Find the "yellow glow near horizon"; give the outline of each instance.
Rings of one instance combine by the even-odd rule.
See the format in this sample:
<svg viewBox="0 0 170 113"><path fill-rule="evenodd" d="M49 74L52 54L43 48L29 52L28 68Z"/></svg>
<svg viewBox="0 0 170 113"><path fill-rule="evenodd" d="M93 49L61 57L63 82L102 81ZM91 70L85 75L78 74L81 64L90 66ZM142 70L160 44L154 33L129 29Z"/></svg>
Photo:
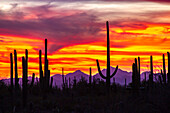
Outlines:
<svg viewBox="0 0 170 113"><path fill-rule="evenodd" d="M106 29L103 22L110 21L110 50L111 66L119 65L119 68L127 71L131 71L131 67L134 59L140 56L141 60L141 71L149 70L148 65L149 65L150 55L153 55L153 61L155 66L154 71L158 71L158 67L162 67L162 54L166 54L166 52L170 50L170 18L169 14L170 10L169 4L162 4L153 2L149 2L107 1L73 1L69 2L57 1L35 1L37 2L27 1L7 0L9 1L1 1L0 10L1 15L0 20L4 21L13 20L9 22L15 23L9 27L4 25L0 26L0 79L9 77L10 71L10 63L9 56L16 48L18 56L18 67L19 77L22 77L22 66L21 57L25 55L25 49L28 49L28 55L29 77L34 72L38 78L39 74L39 56L38 51L40 48L44 52L44 39L40 38L41 36L48 37L48 44L51 46L57 44L63 48L59 49L54 48L54 52L49 51L52 48L48 48L49 69L51 70L51 75L61 73L61 68L65 67L65 74L72 72L79 69L88 74L89 72L89 67L92 67L92 72L93 74L97 73L96 59L100 60L101 69L106 68L106 59L107 61L106 52ZM88 38L87 43L81 44L81 39L75 44L70 44L64 42L65 40L59 38L67 37L69 42L71 36L78 38L83 34L84 41ZM63 20L60 24L66 23L69 29L63 28L63 26L55 26L55 22L58 23L58 21L54 21L54 23L49 23L50 19ZM19 27L24 29L21 34L15 31L16 27ZM90 35L96 35L95 40L91 39ZM36 23L32 26L28 25L25 29L25 25ZM44 62L44 53L42 54L42 62ZM83 27L80 30L78 34L79 27ZM74 31L77 33L72 33L72 27ZM16 23L18 22L22 25L20 26ZM39 29L38 27L42 27L44 29ZM55 42L58 38L59 42ZM166 56L166 64L167 62L167 54ZM29 35L27 37L22 35ZM17 14L21 12L21 15ZM21 36L16 36L20 34ZM52 26L57 28L50 27Z"/></svg>

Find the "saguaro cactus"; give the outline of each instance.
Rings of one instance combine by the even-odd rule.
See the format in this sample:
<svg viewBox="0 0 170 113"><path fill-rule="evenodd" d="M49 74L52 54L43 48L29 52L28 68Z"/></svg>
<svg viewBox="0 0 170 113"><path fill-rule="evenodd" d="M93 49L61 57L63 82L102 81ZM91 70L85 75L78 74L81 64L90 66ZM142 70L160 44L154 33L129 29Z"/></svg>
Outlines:
<svg viewBox="0 0 170 113"><path fill-rule="evenodd" d="M162 76L163 80L163 83L166 84L166 74L165 61L165 57L163 53L163 72Z"/></svg>
<svg viewBox="0 0 170 113"><path fill-rule="evenodd" d="M103 75L100 69L98 58L97 61L96 59L98 71L100 75L103 79L106 79L106 86L109 90L110 84L110 80L116 73L118 69L118 64L113 74L111 76L110 73L110 47L109 32L109 23L107 20L106 24L107 30L107 71L106 76Z"/></svg>
<svg viewBox="0 0 170 113"><path fill-rule="evenodd" d="M168 61L168 73L167 74L168 84L170 84L170 53L168 52L167 51Z"/></svg>
<svg viewBox="0 0 170 113"><path fill-rule="evenodd" d="M138 85L137 84L137 80L138 82L137 77L137 67L136 63L133 63L132 66L132 86L133 90L136 90Z"/></svg>
<svg viewBox="0 0 170 113"><path fill-rule="evenodd" d="M138 73L138 84L140 88L140 57L138 57L138 65L137 69Z"/></svg>
<svg viewBox="0 0 170 113"><path fill-rule="evenodd" d="M49 86L49 74L48 65L47 52L47 39L45 39L45 58L44 62L45 60L44 69L44 75L45 81L44 79L46 90Z"/></svg>
<svg viewBox="0 0 170 113"><path fill-rule="evenodd" d="M10 76L11 87L12 92L13 90L13 57L11 52L10 55L10 70L11 78Z"/></svg>
<svg viewBox="0 0 170 113"><path fill-rule="evenodd" d="M91 81L92 77L91 72L91 66L90 68L90 72L89 81L90 86L91 85Z"/></svg>
<svg viewBox="0 0 170 113"><path fill-rule="evenodd" d="M40 83L41 88L42 87L43 81L43 75L42 66L41 55L42 53L40 49L39 52L39 73L40 81L39 79Z"/></svg>
<svg viewBox="0 0 170 113"><path fill-rule="evenodd" d="M29 50L25 49L25 72L27 78L28 76L28 51Z"/></svg>
<svg viewBox="0 0 170 113"><path fill-rule="evenodd" d="M46 78L47 74L46 76L47 70L47 39L45 39L45 55L44 59L45 57L44 62L45 62L44 67L44 75Z"/></svg>
<svg viewBox="0 0 170 113"><path fill-rule="evenodd" d="M27 82L26 69L26 61L24 57L22 57L22 69L23 73L22 84L22 90L23 102L23 106L25 109L27 102Z"/></svg>
<svg viewBox="0 0 170 113"><path fill-rule="evenodd" d="M150 87L153 87L153 59L151 55L150 57L150 70L149 79L149 83Z"/></svg>
<svg viewBox="0 0 170 113"><path fill-rule="evenodd" d="M10 70L11 78L10 76L11 88L11 103L13 107L13 56L11 52L10 54Z"/></svg>
<svg viewBox="0 0 170 113"><path fill-rule="evenodd" d="M15 67L15 88L17 89L19 86L18 81L19 83L18 74L17 61L17 53L15 49L14 51L14 55Z"/></svg>
<svg viewBox="0 0 170 113"><path fill-rule="evenodd" d="M132 86L134 90L138 90L140 86L140 57L138 57L138 62L136 58L135 59L135 63L133 63L132 68Z"/></svg>
<svg viewBox="0 0 170 113"><path fill-rule="evenodd" d="M32 74L32 79L30 87L33 87L34 83L35 75L35 73Z"/></svg>

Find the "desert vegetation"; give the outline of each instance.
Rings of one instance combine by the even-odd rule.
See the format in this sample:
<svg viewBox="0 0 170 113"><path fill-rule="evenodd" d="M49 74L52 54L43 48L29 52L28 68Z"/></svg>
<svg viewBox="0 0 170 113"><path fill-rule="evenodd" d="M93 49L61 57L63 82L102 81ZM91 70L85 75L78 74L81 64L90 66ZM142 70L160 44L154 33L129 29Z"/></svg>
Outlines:
<svg viewBox="0 0 170 113"><path fill-rule="evenodd" d="M132 65L132 82L126 85L126 78L125 80L125 84L123 85L116 84L115 82L111 83L110 80L115 76L118 69L118 65L112 75L110 72L110 51L109 28L109 22L106 22L107 34L107 73L105 77L100 70L99 62L100 61L96 60L98 69L100 76L104 79L97 79L93 78L91 73L91 69L89 66L89 79L88 81L83 77L78 81L75 75L74 80L68 79L64 76L64 67L62 70L62 88L57 86L53 86L53 77L50 76L50 72L48 63L47 50L47 39L45 39L45 48L44 71L42 65L42 53L39 49L39 79L35 80L35 75L33 72L31 82L28 82L28 49L25 50L25 56L22 57L22 85L19 85L18 71L17 62L17 52L18 51L14 50L14 55L10 52L10 85L6 85L3 81L0 81L0 113L169 113L170 108L169 103L170 99L169 94L170 96L170 57L169 52L167 52L168 60L168 73L166 72L165 65L165 56L163 53L163 72L161 69L161 74L157 76L158 80L156 81L153 80L153 59L150 55L150 69L149 80L143 79L145 80L140 80L140 57L135 58L134 62ZM104 78L106 81L105 83Z"/></svg>

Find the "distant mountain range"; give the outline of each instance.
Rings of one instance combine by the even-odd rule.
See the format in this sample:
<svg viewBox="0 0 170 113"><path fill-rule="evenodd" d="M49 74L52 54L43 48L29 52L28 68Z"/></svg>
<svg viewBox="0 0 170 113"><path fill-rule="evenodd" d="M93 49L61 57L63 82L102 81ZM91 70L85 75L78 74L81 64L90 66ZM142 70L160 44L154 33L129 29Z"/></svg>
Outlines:
<svg viewBox="0 0 170 113"><path fill-rule="evenodd" d="M125 83L125 77L126 79L127 84L131 82L132 80L132 72L122 71L124 70L119 69L118 70L115 76L114 75L115 81L115 82L121 85L124 85ZM66 78L68 81L70 77L70 79L73 84L73 82L75 76L77 81L78 81L82 78L80 77L84 77L87 82L89 81L89 75L82 72L83 71L77 70L75 72L71 73L69 73L63 77L67 77ZM59 87L63 86L62 85L62 75L58 74L56 74L52 76L53 78L53 86L57 86L56 85ZM141 73L141 80L143 80L146 73L146 77L147 81L149 78L149 74L150 72L148 71L144 71L146 72ZM93 78L102 80L106 81L100 77L99 73L98 73L92 76L92 81L93 79ZM10 82L10 79L3 79L2 81L7 84L11 83ZM115 69L114 67L110 67L111 74L112 73L113 73ZM103 75L107 76L106 75L106 71L108 70L104 69L102 71ZM21 86L22 82L22 78L19 78L19 83ZM31 82L32 78L33 77L28 77L29 82ZM35 78L35 82L38 81L38 78ZM113 83L113 77L111 80L111 83ZM159 73L158 74L159 76Z"/></svg>

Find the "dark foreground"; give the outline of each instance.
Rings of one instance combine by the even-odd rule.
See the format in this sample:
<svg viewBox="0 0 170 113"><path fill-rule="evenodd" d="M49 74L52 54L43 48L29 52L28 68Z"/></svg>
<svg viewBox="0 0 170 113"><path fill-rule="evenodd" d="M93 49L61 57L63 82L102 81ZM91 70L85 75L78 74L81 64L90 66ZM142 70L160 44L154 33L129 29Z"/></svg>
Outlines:
<svg viewBox="0 0 170 113"><path fill-rule="evenodd" d="M154 83L154 85L152 88L147 86L147 83L143 82L139 91L133 90L130 88L124 88L126 87L114 84L111 85L111 89L109 94L107 93L105 83L102 81L95 82L90 85L84 80L82 80L76 84L70 85L70 88L65 86L66 87L62 90L56 87L50 87L44 91L42 91L38 84L34 84L32 87L28 86L27 99L23 101L23 95L20 88L17 91L15 90L12 97L11 94L10 87L5 85L1 80L0 85L0 113L169 113L170 109L170 87L167 85L162 85L158 83ZM23 107L23 102L25 102L25 107Z"/></svg>

